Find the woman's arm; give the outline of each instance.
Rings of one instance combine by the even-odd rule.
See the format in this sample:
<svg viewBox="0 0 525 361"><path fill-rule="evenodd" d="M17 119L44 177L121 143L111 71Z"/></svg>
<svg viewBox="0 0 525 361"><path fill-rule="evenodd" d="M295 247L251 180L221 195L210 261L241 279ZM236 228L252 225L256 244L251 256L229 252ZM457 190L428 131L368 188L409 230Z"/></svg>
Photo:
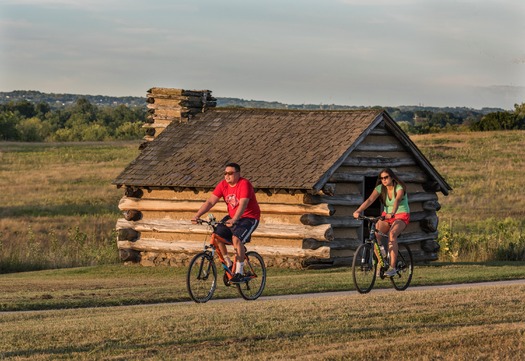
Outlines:
<svg viewBox="0 0 525 361"><path fill-rule="evenodd" d="M359 207L353 214L354 218L358 218L361 213L365 210L371 205L372 205L379 196L381 194L374 189L368 199L364 202Z"/></svg>

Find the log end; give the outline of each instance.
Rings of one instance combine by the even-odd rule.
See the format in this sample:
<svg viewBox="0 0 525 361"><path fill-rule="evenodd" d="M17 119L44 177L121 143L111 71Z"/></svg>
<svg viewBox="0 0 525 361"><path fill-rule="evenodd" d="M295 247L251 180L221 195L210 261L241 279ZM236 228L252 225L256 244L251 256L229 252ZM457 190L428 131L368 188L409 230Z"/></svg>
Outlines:
<svg viewBox="0 0 525 361"><path fill-rule="evenodd" d="M119 249L119 256L121 260L122 261L127 262L131 262L136 263L140 262L140 252L137 251L132 249Z"/></svg>

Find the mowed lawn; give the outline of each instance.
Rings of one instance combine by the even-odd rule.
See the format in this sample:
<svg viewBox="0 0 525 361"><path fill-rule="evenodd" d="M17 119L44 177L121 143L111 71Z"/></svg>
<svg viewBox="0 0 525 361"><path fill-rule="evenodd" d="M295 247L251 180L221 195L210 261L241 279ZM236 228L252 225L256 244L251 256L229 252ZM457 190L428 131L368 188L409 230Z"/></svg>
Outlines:
<svg viewBox="0 0 525 361"><path fill-rule="evenodd" d="M423 290L413 288L403 292L379 291L364 295L355 294L331 295L293 299L264 298L255 301L227 300L198 304L188 302L148 306L130 306L43 311L11 312L0 315L0 358L19 360L55 360L64 359L89 360L331 360L519 360L525 351L525 284L511 285Z"/></svg>

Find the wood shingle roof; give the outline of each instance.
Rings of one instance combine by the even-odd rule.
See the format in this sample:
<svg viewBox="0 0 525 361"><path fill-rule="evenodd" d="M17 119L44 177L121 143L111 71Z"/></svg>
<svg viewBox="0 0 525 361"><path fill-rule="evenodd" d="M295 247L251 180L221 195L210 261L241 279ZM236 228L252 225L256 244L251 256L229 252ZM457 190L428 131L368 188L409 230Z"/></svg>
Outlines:
<svg viewBox="0 0 525 361"><path fill-rule="evenodd" d="M250 180L256 189L318 190L352 150L377 124L385 118L383 110L329 111L300 111L253 109L211 109L186 122L173 122L154 140L137 157L112 183L121 186L142 187L212 189L223 177L224 164L235 162L241 165L241 174Z"/></svg>
<svg viewBox="0 0 525 361"><path fill-rule="evenodd" d="M319 191L344 160L379 123L384 121L395 137L413 154L427 174L434 179L443 193L448 194L450 187L410 139L384 110L313 111L251 109L211 109L196 116L187 122L173 122L138 155L112 183L118 186L207 190L213 189L223 177L224 166L232 161L241 165L241 174L252 182L255 189L273 192L278 190L297 191Z"/></svg>

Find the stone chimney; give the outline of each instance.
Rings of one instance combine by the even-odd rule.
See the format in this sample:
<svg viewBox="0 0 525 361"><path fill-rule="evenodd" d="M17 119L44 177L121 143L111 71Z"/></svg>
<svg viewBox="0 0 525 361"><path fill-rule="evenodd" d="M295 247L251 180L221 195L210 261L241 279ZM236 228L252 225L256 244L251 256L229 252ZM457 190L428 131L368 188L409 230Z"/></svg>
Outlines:
<svg viewBox="0 0 525 361"><path fill-rule="evenodd" d="M208 108L216 106L216 99L211 96L211 91L207 90L188 90L168 88L150 88L147 93L147 102L148 114L146 122L143 127L146 128L146 133L145 140L150 141L154 139L172 122L185 122L189 121L197 114L206 111Z"/></svg>

